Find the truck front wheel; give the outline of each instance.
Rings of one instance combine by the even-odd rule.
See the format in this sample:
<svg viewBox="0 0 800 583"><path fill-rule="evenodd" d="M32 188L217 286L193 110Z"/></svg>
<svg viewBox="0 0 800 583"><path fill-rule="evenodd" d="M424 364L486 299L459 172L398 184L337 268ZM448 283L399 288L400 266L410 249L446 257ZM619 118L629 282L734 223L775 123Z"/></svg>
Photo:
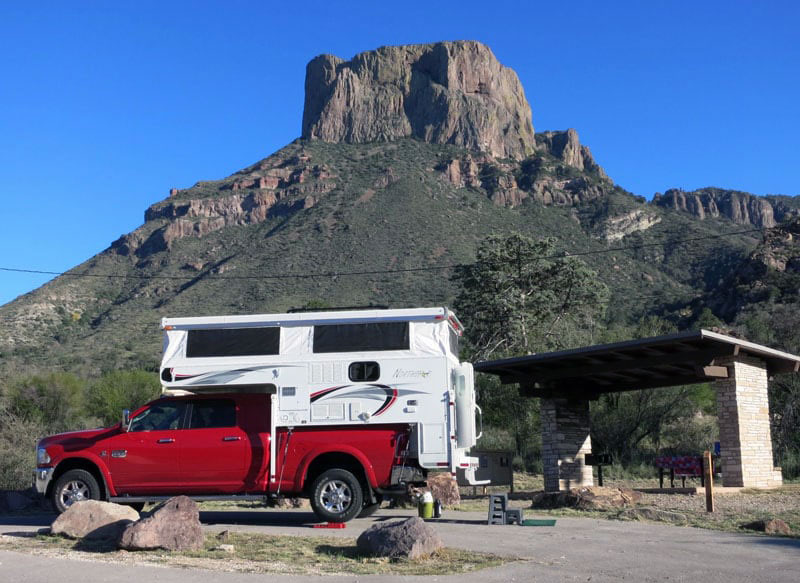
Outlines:
<svg viewBox="0 0 800 583"><path fill-rule="evenodd" d="M85 500L99 500L101 496L100 488L97 481L92 474L85 470L78 469L74 469L66 472L58 478L53 487L52 494L52 501L56 509L59 513L63 512L74 503Z"/></svg>
<svg viewBox="0 0 800 583"><path fill-rule="evenodd" d="M324 472L313 482L311 490L311 505L314 512L320 519L330 522L347 522L356 516L363 509L363 491L358 479L349 471L341 469L331 469Z"/></svg>

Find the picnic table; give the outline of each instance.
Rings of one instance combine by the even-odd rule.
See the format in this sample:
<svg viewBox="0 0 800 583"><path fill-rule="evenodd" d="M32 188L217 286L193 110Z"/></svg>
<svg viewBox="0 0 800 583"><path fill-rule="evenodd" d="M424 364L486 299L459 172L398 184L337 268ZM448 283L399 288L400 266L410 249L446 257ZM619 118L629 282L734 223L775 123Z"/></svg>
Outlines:
<svg viewBox="0 0 800 583"><path fill-rule="evenodd" d="M704 486L703 461L701 456L662 456L655 459L655 465L659 471L659 487L663 489L665 470L669 470L670 485L671 489L675 487L675 478L679 476L683 488L687 477L695 478L699 476L701 485Z"/></svg>

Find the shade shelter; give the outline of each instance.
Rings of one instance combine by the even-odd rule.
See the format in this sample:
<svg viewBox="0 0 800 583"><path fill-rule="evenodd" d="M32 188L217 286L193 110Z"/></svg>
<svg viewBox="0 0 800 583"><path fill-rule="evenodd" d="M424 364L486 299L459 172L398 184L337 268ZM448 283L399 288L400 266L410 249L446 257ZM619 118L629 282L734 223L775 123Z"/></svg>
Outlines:
<svg viewBox="0 0 800 583"><path fill-rule="evenodd" d="M777 374L800 370L800 357L741 339L707 330L699 330L657 337L477 363L475 371L498 375L503 384L518 383L523 396L541 398L541 410L545 491L555 491L593 484L591 467L585 464L585 455L591 452L589 402L604 393L643 389L651 389L713 381L717 398L724 486L773 487L782 484L781 471L773 467L767 387L769 378Z"/></svg>

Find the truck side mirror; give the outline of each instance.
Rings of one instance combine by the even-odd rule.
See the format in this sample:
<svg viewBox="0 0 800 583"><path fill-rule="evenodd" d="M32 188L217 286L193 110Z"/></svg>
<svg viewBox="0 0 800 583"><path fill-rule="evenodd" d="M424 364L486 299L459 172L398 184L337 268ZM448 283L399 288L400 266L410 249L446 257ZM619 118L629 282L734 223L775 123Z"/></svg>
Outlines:
<svg viewBox="0 0 800 583"><path fill-rule="evenodd" d="M124 409L122 412L122 416L121 429L123 432L127 432L129 427L130 421L130 410Z"/></svg>

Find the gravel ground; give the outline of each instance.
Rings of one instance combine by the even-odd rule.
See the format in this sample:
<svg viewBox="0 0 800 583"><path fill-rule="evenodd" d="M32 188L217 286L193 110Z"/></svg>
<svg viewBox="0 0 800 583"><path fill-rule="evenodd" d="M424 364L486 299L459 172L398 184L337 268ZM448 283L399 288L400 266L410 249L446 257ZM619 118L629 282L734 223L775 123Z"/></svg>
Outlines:
<svg viewBox="0 0 800 583"><path fill-rule="evenodd" d="M800 537L800 486L794 485L771 491L744 490L740 493L715 495L715 513L706 512L704 495L670 494L644 494L641 504L686 515L692 525L729 530L738 528L742 523L760 519L777 518L784 520L792 529Z"/></svg>
<svg viewBox="0 0 800 583"><path fill-rule="evenodd" d="M739 532L742 524L763 519L778 518L786 522L791 528L794 536L800 537L800 484L790 484L776 490L744 490L738 493L715 494L715 513L706 513L705 494L656 494L644 493L639 506L679 513L685 515L690 525L698 527ZM528 510L532 514L545 514L616 519L620 511L601 512L597 511L577 511L570 509L546 510ZM657 480L606 480L604 485L611 487L640 488L657 488ZM488 498L464 499L462 503L462 510L476 510L488 508ZM540 478L520 475L520 480L515 474L515 483L522 483L533 491L541 491ZM526 509L531 507L527 499L509 501L512 507ZM700 484L686 482L688 487ZM517 495L526 496L518 488ZM468 495L471 491L464 489L463 493Z"/></svg>

